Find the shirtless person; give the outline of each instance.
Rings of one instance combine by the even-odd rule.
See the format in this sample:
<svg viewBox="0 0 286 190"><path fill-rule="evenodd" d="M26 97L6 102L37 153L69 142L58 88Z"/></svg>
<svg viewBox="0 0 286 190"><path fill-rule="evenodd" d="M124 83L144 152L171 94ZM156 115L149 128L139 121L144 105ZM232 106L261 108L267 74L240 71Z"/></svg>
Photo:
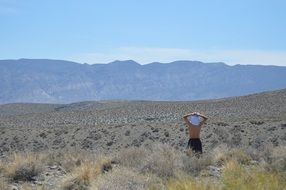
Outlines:
<svg viewBox="0 0 286 190"><path fill-rule="evenodd" d="M202 154L202 144L200 138L200 132L203 125L206 121L208 118L202 114L201 114L197 112L192 112L194 113L190 113L183 116L183 118L187 125L189 132L190 140L189 138L188 144L188 148L192 149L193 152L196 153Z"/></svg>

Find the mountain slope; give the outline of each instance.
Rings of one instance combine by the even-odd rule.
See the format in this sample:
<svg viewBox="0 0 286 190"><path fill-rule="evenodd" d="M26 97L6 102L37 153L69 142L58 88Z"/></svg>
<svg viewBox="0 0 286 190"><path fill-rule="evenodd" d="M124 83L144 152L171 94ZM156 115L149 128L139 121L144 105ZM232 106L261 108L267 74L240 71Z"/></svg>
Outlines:
<svg viewBox="0 0 286 190"><path fill-rule="evenodd" d="M217 98L241 95L284 88L286 87L286 67L270 66L257 66L243 65L229 66L223 63L204 63L196 61L177 61L165 64L159 63L153 63L145 65L141 65L131 60L123 61L117 61L107 64L97 64L91 65L59 60L19 59L21 60L0 60L0 103L23 102L65 103L92 100L115 99L144 100L189 100Z"/></svg>

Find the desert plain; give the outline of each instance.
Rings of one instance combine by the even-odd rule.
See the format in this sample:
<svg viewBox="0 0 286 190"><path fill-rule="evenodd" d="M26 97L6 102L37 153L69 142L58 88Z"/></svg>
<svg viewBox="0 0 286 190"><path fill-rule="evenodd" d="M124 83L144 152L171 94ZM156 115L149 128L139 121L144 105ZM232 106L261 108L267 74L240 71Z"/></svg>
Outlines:
<svg viewBox="0 0 286 190"><path fill-rule="evenodd" d="M211 152L218 147L224 147L254 151L264 151L266 147L273 149L277 147L285 147L286 143L286 89L243 96L210 100L190 101L127 101L121 100L91 101L68 104L52 104L18 103L0 105L0 157L2 162L8 161L11 155L27 153L35 154L50 153L83 152L93 155L112 155L132 149L134 150L142 148L151 149L159 144L169 146L173 150L184 154L189 136L182 118L184 114L195 111L201 112L210 118L202 129L201 136L204 154ZM10 182L4 172L0 175L4 180L2 187L10 183L9 188L22 189L17 180ZM55 183L47 184L43 186L35 185L30 187L35 189L39 187L43 189L61 189L55 184L59 178L53 177ZM131 187L128 189L142 189L144 185ZM59 168L61 164L53 166L49 170ZM65 189L76 189L80 187L70 187ZM60 176L64 178L65 172L62 172ZM88 185L83 185L87 189L91 187ZM156 189L164 189L164 186ZM35 179L30 181L40 181ZM114 189L110 187L105 189Z"/></svg>

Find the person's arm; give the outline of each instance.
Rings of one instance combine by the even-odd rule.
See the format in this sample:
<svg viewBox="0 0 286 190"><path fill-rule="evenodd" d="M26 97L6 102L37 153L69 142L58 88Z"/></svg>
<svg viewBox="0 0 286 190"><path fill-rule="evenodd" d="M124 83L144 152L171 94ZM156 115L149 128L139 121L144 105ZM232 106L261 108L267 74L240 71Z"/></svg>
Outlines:
<svg viewBox="0 0 286 190"><path fill-rule="evenodd" d="M203 118L203 121L200 122L200 126L202 126L207 120L209 118L202 114L198 113L196 114Z"/></svg>
<svg viewBox="0 0 286 190"><path fill-rule="evenodd" d="M206 120L209 118L204 115L200 113L197 113L197 115L198 115L205 119Z"/></svg>

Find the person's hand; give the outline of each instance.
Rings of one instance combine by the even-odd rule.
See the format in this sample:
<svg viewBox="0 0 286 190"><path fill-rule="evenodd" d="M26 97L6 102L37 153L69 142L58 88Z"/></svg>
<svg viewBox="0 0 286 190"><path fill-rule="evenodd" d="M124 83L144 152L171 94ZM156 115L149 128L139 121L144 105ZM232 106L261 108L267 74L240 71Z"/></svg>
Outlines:
<svg viewBox="0 0 286 190"><path fill-rule="evenodd" d="M183 118L188 117L192 114L187 114L183 116Z"/></svg>
<svg viewBox="0 0 286 190"><path fill-rule="evenodd" d="M203 114L197 112L197 116L198 114L199 116L204 118L207 119L207 117Z"/></svg>
<svg viewBox="0 0 286 190"><path fill-rule="evenodd" d="M184 118L188 117L192 115L193 115L194 112L186 114L182 117Z"/></svg>

